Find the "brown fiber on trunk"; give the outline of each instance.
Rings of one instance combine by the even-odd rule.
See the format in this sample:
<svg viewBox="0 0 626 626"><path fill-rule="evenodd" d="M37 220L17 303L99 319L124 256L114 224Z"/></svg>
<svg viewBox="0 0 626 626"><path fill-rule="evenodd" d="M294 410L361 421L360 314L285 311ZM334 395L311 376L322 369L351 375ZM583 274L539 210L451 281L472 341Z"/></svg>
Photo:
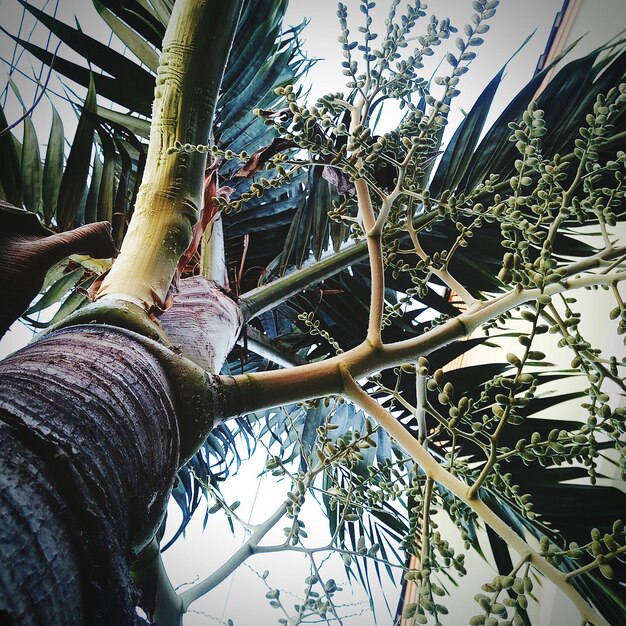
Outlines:
<svg viewBox="0 0 626 626"><path fill-rule="evenodd" d="M0 292L2 296L3 305L0 311L0 338L10 326L26 309L41 288L47 271L55 264L67 256L74 254L84 254L96 258L110 258L117 252L111 237L111 225L107 222L88 224L66 232L54 233L42 226L36 215L0 201Z"/></svg>
<svg viewBox="0 0 626 626"><path fill-rule="evenodd" d="M142 347L111 327L78 326L53 332L4 360L0 366L0 595L0 624L18 626L125 625L133 623L137 598L128 573L136 551L150 539L161 521L176 471L179 452L178 432L168 384L158 361Z"/></svg>

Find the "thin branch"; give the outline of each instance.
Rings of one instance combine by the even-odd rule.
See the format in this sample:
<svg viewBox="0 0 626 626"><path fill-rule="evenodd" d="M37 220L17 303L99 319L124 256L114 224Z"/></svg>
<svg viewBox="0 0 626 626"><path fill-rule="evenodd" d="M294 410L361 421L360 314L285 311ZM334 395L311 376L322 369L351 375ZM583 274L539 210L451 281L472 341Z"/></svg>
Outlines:
<svg viewBox="0 0 626 626"><path fill-rule="evenodd" d="M510 189L509 179L505 179L491 186L491 191L484 190L478 193L474 198L475 201L483 200L493 196L495 194L505 192ZM602 146L603 150L614 148L618 149L622 148L626 139L626 131L607 137ZM561 156L561 162L567 162L579 158L572 152L565 155ZM532 171L527 174L533 179L539 175L539 171Z"/></svg>
<svg viewBox="0 0 626 626"><path fill-rule="evenodd" d="M423 446L427 440L426 406L427 408L426 391L427 377L416 373L416 381L415 385L416 391L416 401L415 416L418 426L418 440Z"/></svg>
<svg viewBox="0 0 626 626"><path fill-rule="evenodd" d="M590 571L599 567L600 563L596 558L595 560L588 564L570 572L566 573L566 578L569 580L573 578L586 572ZM614 558L618 557L626 552L626 546L621 546L615 550L610 552L603 555L603 563L607 562Z"/></svg>
<svg viewBox="0 0 626 626"><path fill-rule="evenodd" d="M182 602L183 611L186 612L191 604L209 592L223 581L251 556L255 554L255 550L259 543L265 536L280 520L286 513L287 509L287 505L284 501L269 518L260 524L245 543L220 567L212 574L181 594L180 598Z"/></svg>
<svg viewBox="0 0 626 626"><path fill-rule="evenodd" d="M425 487L422 510L421 540L420 563L420 570L426 566L429 560L430 548L430 510L432 495L432 491L434 482L431 477L427 477Z"/></svg>
<svg viewBox="0 0 626 626"><path fill-rule="evenodd" d="M384 270L381 235L374 232L376 222L368 185L364 179L357 179L355 183L359 214L367 237L366 241L370 265L371 279L370 309L367 338L373 345L379 345L381 341L382 318L384 307Z"/></svg>
<svg viewBox="0 0 626 626"><path fill-rule="evenodd" d="M468 307L478 302L461 283L452 276L446 268L441 269L437 269L431 266L430 271L436 276L465 302ZM418 238L418 234L413 224L412 214L410 213L407 222L407 229L412 243L414 247L414 252L423 260L428 258L420 243Z"/></svg>
<svg viewBox="0 0 626 626"><path fill-rule="evenodd" d="M611 373L602 363L598 356L587 350L577 348L575 344L571 345L568 341L565 346L571 348L578 355L584 357L597 372L602 376L611 380L626 393L626 385L622 378ZM564 339L568 339L569 337L573 337L569 332L568 328L553 303L548 305L554 321L558 326L561 334ZM585 368L589 374L588 366L585 365Z"/></svg>

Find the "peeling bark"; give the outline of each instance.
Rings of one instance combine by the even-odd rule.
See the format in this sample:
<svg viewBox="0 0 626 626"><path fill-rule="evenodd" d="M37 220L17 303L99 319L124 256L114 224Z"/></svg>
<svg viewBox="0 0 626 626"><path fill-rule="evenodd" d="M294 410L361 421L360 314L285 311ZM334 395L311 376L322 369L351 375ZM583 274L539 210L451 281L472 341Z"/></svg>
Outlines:
<svg viewBox="0 0 626 626"><path fill-rule="evenodd" d="M226 292L214 283L199 276L179 280L178 291L174 298L174 304L159 319L161 325L172 344L180 350L182 354L209 372L215 373L219 372L228 354L236 342L243 320L239 306Z"/></svg>
<svg viewBox="0 0 626 626"><path fill-rule="evenodd" d="M98 326L78 326L52 333L4 360L0 373L0 528L0 623L24 626L40 624L64 626L88 624L107 626L133 624L137 600L129 572L135 553L150 541L164 513L178 463L179 437L168 383L158 360L143 347L115 329Z"/></svg>

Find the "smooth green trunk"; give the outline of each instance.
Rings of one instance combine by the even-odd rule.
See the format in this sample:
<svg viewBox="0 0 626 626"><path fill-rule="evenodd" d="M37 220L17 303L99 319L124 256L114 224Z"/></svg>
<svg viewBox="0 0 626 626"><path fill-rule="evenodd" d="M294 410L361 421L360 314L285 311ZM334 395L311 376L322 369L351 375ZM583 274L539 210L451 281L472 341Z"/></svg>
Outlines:
<svg viewBox="0 0 626 626"><path fill-rule="evenodd" d="M243 1L197 0L179 0L175 5L164 39L157 77L147 161L133 216L119 256L104 281L96 297L106 297L133 301L151 312L163 309L180 258L191 242L193 228L200 214L207 153L171 151L177 141L183 144L208 144L220 86Z"/></svg>

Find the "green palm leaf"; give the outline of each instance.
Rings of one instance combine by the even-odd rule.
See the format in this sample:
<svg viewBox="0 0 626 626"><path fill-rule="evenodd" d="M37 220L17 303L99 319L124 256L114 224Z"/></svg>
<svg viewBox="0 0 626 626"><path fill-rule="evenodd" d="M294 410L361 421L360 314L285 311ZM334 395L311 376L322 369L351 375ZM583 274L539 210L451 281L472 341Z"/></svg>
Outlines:
<svg viewBox="0 0 626 626"><path fill-rule="evenodd" d="M50 133L47 146L44 166L43 169L43 183L42 194L44 221L45 225L50 225L56 213L59 192L64 165L64 130L62 121L54 105L52 108L53 115Z"/></svg>
<svg viewBox="0 0 626 626"><path fill-rule="evenodd" d="M152 73L157 74L159 56L157 50L135 31L127 25L114 13L109 9L99 0L92 0L96 10L112 31L148 68Z"/></svg>
<svg viewBox="0 0 626 626"><path fill-rule="evenodd" d="M2 107L0 107L0 159L3 165L0 169L0 185L1 197L16 206L22 206L22 191L20 157L21 150L18 151L15 139L11 132Z"/></svg>
<svg viewBox="0 0 626 626"><path fill-rule="evenodd" d="M41 216L43 214L42 199L42 184L43 174L38 140L34 126L29 116L24 119L24 134L22 146L21 169L21 179L23 194L23 202L26 209Z"/></svg>
<svg viewBox="0 0 626 626"><path fill-rule="evenodd" d="M96 91L93 81L90 85L69 155L64 173L59 186L58 199L57 224L62 231L72 227L81 203L86 185L91 157L94 127L93 115L96 104Z"/></svg>

